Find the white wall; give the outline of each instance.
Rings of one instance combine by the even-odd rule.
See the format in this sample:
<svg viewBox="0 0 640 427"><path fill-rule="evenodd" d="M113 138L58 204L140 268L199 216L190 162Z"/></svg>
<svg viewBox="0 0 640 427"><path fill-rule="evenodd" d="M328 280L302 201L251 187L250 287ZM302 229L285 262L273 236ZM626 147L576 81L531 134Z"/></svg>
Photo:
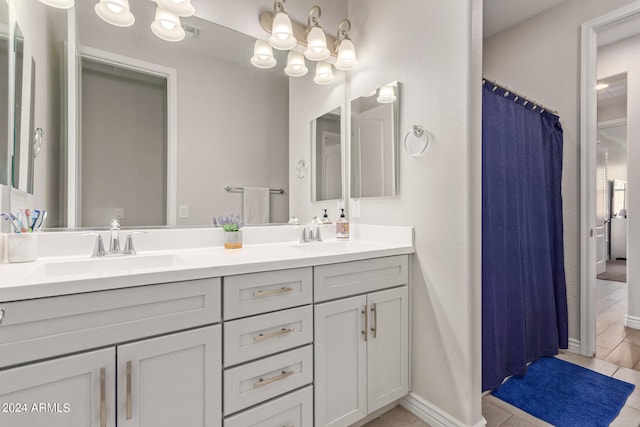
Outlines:
<svg viewBox="0 0 640 427"><path fill-rule="evenodd" d="M638 221L640 210L640 198L638 190L640 186L640 169L637 164L640 157L640 56L638 52L640 48L640 36L635 36L598 49L598 67L597 74L598 78L626 72L628 89L627 104L627 115L628 133L627 144L628 166L627 170L628 196L628 239L627 256L630 261L627 265L627 280L629 292L628 307L628 316L635 318L640 318L640 265L637 261L640 257L640 221Z"/></svg>
<svg viewBox="0 0 640 427"><path fill-rule="evenodd" d="M484 43L483 74L547 106L558 110L564 131L563 178L564 239L569 319L569 336L571 340L580 340L580 325L579 275L580 243L579 229L580 223L579 119L580 109L579 91L580 83L580 24L631 2L633 0L567 0L559 5L518 25L486 39Z"/></svg>
<svg viewBox="0 0 640 427"><path fill-rule="evenodd" d="M412 389L416 396L441 410L452 421L462 425L474 425L481 422L480 393L480 245L479 221L480 215L480 100L481 16L481 2L464 1L446 2L433 0L421 1L349 0L349 16L353 25L352 39L357 46L360 66L351 72L346 100L353 99L395 79L401 83L400 120L399 130L401 139L414 123L430 130L435 139L423 158L413 159L400 151L399 178L399 197L361 200L361 217L351 222L414 226L416 254L412 259Z"/></svg>

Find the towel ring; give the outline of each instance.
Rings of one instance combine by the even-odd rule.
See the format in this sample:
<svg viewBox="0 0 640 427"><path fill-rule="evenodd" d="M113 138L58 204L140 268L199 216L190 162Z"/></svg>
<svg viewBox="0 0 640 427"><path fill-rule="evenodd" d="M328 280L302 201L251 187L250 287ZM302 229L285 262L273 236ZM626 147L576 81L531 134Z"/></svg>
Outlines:
<svg viewBox="0 0 640 427"><path fill-rule="evenodd" d="M411 130L405 135L404 142L404 147L406 152L409 156L416 157L421 157L424 153L430 141L430 133L426 129L419 125L413 125Z"/></svg>

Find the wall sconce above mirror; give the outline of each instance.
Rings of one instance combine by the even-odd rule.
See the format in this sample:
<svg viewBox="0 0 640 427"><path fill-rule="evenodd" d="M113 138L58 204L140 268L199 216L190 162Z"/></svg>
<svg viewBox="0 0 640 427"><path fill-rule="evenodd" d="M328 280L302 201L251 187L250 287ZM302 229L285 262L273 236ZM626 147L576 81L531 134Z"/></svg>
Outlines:
<svg viewBox="0 0 640 427"><path fill-rule="evenodd" d="M398 142L399 107L400 97L399 90L400 86L398 82L394 81L351 101L351 198L357 199L365 197L392 197L397 195Z"/></svg>
<svg viewBox="0 0 640 427"><path fill-rule="evenodd" d="M342 127L342 107L337 107L311 121L312 181L311 179L312 191L312 201L339 200L343 198L342 159L343 136Z"/></svg>
<svg viewBox="0 0 640 427"><path fill-rule="evenodd" d="M337 34L335 38L327 34L320 25L321 10L319 6L315 5L310 10L306 27L301 24L291 20L284 9L284 0L274 2L274 11L261 13L260 24L269 35L268 40L256 40L254 55L250 61L258 68L270 68L275 66L277 62L273 56L272 49L285 50L290 51L284 72L291 77L301 77L309 73L304 59L316 62L316 72L313 81L318 85L331 84L335 79L333 72L333 62L336 69L347 71L352 69L358 64L354 45L350 38L351 22L347 19L343 19L338 26Z"/></svg>

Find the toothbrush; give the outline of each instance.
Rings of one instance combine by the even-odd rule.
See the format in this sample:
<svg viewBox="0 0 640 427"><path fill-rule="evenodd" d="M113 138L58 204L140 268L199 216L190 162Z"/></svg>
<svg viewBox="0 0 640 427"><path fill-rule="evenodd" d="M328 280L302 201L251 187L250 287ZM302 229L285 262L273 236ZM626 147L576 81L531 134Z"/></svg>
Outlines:
<svg viewBox="0 0 640 427"><path fill-rule="evenodd" d="M40 215L40 210L36 209L35 209L33 214L31 216L32 221L31 226L31 230L34 231L36 230L36 223Z"/></svg>
<svg viewBox="0 0 640 427"><path fill-rule="evenodd" d="M5 213L1 213L0 216L1 217L6 220L10 222L13 228L15 233L20 233L20 231L18 227L16 222L14 220L14 215L12 214L10 214L11 216Z"/></svg>
<svg viewBox="0 0 640 427"><path fill-rule="evenodd" d="M38 230L42 228L43 224L46 219L48 212L45 210L43 210L41 215L41 219L39 224L37 228Z"/></svg>

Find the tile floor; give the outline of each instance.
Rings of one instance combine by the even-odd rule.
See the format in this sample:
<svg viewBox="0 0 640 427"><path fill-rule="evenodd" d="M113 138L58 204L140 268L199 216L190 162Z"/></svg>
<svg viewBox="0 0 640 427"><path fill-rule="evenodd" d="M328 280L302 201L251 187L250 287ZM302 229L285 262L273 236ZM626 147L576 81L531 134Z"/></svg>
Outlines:
<svg viewBox="0 0 640 427"><path fill-rule="evenodd" d="M627 307L627 287L626 283L598 280L596 291L597 324L596 337L597 350L596 358L588 358L564 351L557 357L615 378L635 384L636 388L627 401L620 414L610 426L615 427L640 427L640 330L625 328L623 322ZM482 411L487 423L487 427L518 427L547 426L551 425L524 412L490 395L485 395L482 402ZM430 427L403 408L398 406L362 427Z"/></svg>

